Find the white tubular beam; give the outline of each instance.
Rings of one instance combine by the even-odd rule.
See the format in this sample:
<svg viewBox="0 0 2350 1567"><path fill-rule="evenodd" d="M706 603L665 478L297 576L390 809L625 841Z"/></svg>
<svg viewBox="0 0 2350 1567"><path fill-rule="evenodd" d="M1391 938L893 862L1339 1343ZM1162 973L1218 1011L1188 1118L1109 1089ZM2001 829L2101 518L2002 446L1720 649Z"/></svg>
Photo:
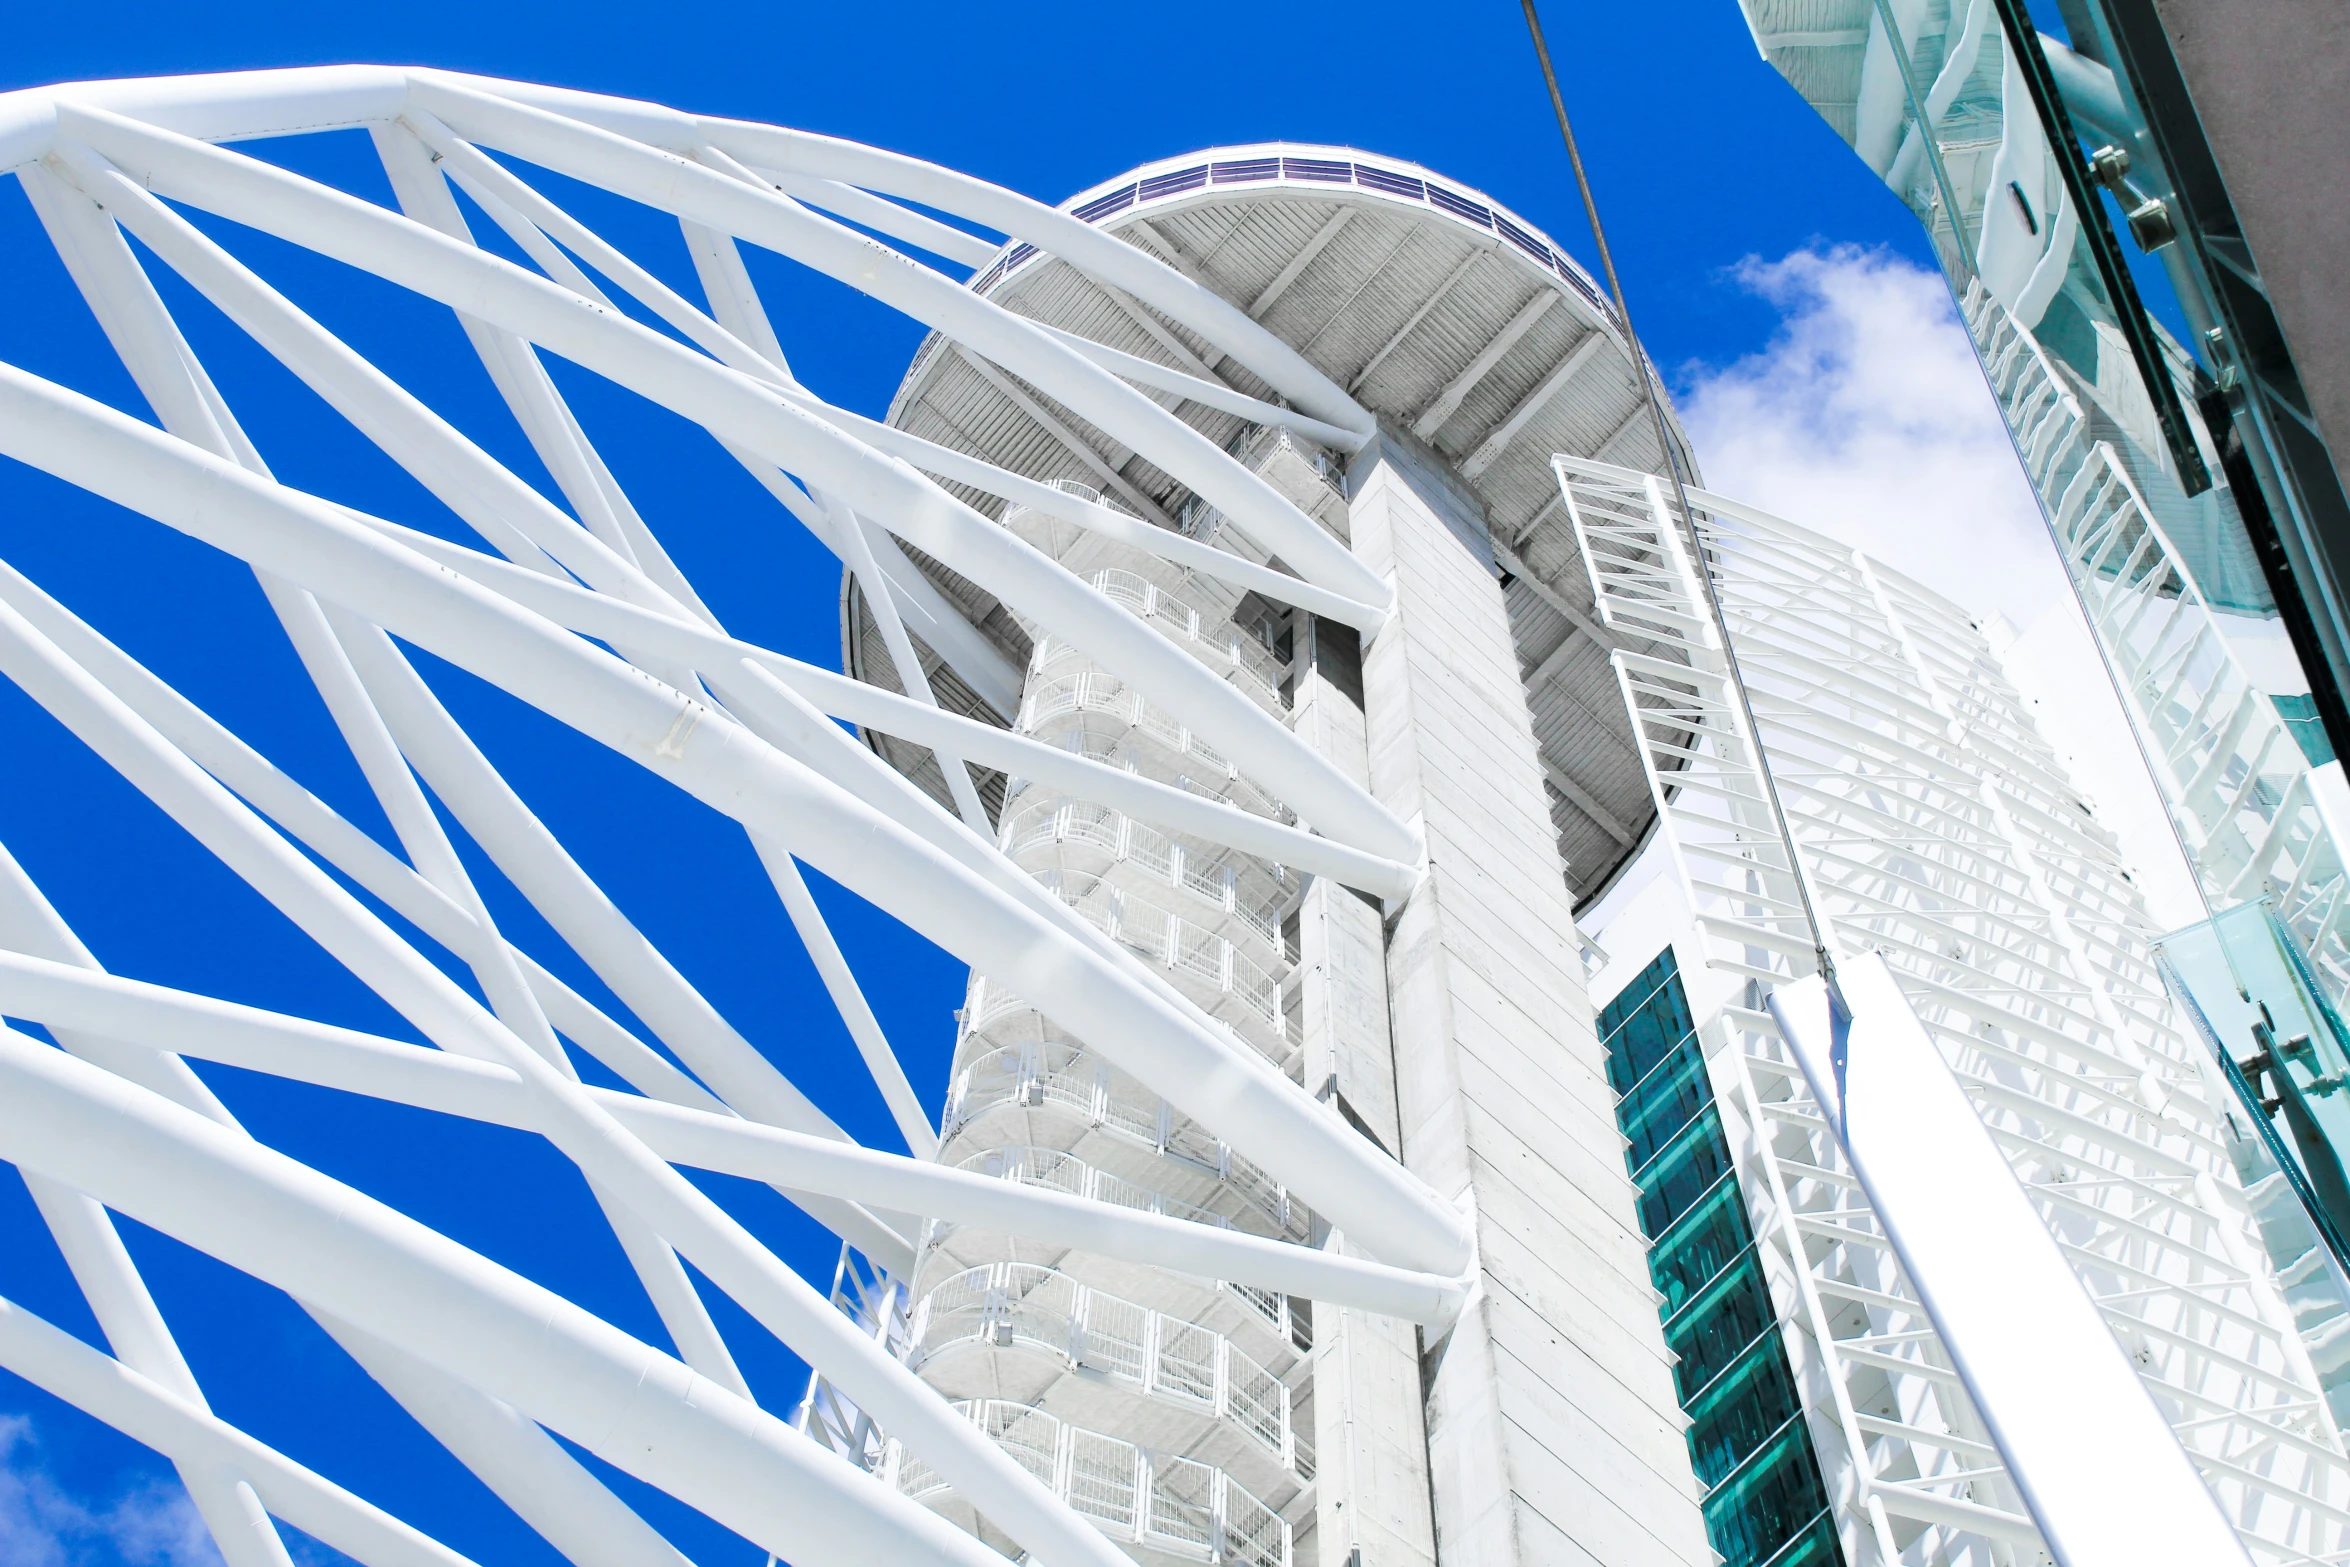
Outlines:
<svg viewBox="0 0 2350 1567"><path fill-rule="evenodd" d="M937 1157L938 1137L911 1084L788 851L756 837L753 845L892 1117L912 1154L925 1160Z"/></svg>
<svg viewBox="0 0 2350 1567"><path fill-rule="evenodd" d="M338 1318L322 1312L314 1314L330 1335L462 1462L477 1473L496 1476L499 1493L524 1521L578 1567L693 1567L689 1560L567 1453L541 1427L510 1406Z"/></svg>
<svg viewBox="0 0 2350 1567"><path fill-rule="evenodd" d="M714 627L717 621L651 534L589 442L528 342L463 314L459 319L480 359L537 452L583 522L615 555ZM460 242L472 244L471 233L447 188L421 146L404 128L378 127L372 130L373 142L404 213ZM540 237L549 260L564 264L591 297L600 298L573 266Z"/></svg>
<svg viewBox="0 0 2350 1567"><path fill-rule="evenodd" d="M469 952L478 937L469 915L415 872L11 568L0 561L0 597L161 735L282 829L455 955ZM531 959L517 952L534 993L556 1027L641 1093L671 1102L723 1110L722 1102ZM203 1087L190 1076L180 1088L160 1090L184 1104ZM46 951L12 930L6 942L26 951ZM146 1082L115 1062L100 1063Z"/></svg>
<svg viewBox="0 0 2350 1567"><path fill-rule="evenodd" d="M996 1553L815 1447L786 1425L584 1311L353 1190L123 1081L16 1035L0 1038L0 1155L58 1179L482 1389L608 1462L791 1561L859 1567L878 1561L935 1559L987 1567Z"/></svg>
<svg viewBox="0 0 2350 1567"><path fill-rule="evenodd" d="M86 151L64 148L59 156L87 196L100 202L136 236L502 553L526 563L543 556L602 591L668 608L671 599L628 563L333 336L200 232L113 170L94 164Z"/></svg>
<svg viewBox="0 0 2350 1567"><path fill-rule="evenodd" d="M632 1209L787 1345L883 1421L938 1472L1041 1561L1115 1567L1123 1558L1013 1459L837 1311L716 1204L630 1135L575 1082L480 1008L331 881L260 826L247 810L168 748L12 613L0 611L0 667L347 967L439 1044L504 1065L528 1085L537 1128L589 1178Z"/></svg>
<svg viewBox="0 0 2350 1567"><path fill-rule="evenodd" d="M911 471L860 446L831 425L807 416L766 387L632 322L597 311L568 290L423 227L252 160L85 110L60 110L72 124L161 190L382 276L547 346L678 411L719 435L805 476L1114 667L1254 775L1281 778L1290 803L1330 835L1408 863L1419 859L1414 834L1327 760L1299 743L1277 720L1077 578Z"/></svg>
<svg viewBox="0 0 2350 1567"><path fill-rule="evenodd" d="M852 411L808 401L803 406L881 452L898 457L922 472L961 483L1148 552L1208 576L1344 623L1371 636L1384 621L1384 612L1369 605L1158 526L1143 519L1021 475Z"/></svg>
<svg viewBox="0 0 2350 1567"><path fill-rule="evenodd" d="M396 116L406 100L408 73L394 66L335 66L130 79L78 85L76 96L201 139L222 140L303 133ZM55 135L55 88L33 88L0 96L0 168L12 169L45 155Z"/></svg>
<svg viewBox="0 0 2350 1567"><path fill-rule="evenodd" d="M5 848L0 846L0 946L99 972L101 967ZM181 1060L123 1046L109 1038L60 1035L59 1043L81 1057L227 1125L234 1122L223 1104Z"/></svg>
<svg viewBox="0 0 2350 1567"><path fill-rule="evenodd" d="M555 1540L572 1517L598 1518L626 1507L540 1431L491 1399L419 1364L394 1395L532 1526ZM201 1413L207 1404L123 1247L106 1210L92 1199L32 1170L22 1171L109 1340L125 1363ZM4 849L0 849L0 945L16 948L6 960L35 965L84 997L114 993L127 984L105 973ZM234 1118L181 1061L173 1034L140 1031L87 1012L99 1025L88 1033L64 1021L50 1030L69 1049L235 1133ZM267 1561L284 1558L248 1481L240 1471L182 1463L182 1479L232 1562L246 1560L238 1552L259 1551ZM390 1351L371 1340L349 1346L364 1368L391 1388L379 1356ZM623 1556L572 1553L580 1567L659 1567ZM599 1536L618 1543L632 1538L624 1528L611 1524ZM441 1053L404 1047L438 1062ZM446 1417L469 1413L453 1431Z"/></svg>
<svg viewBox="0 0 2350 1567"><path fill-rule="evenodd" d="M738 339L746 343L796 385L796 378L732 236L682 218L679 224L710 306L708 313Z"/></svg>
<svg viewBox="0 0 2350 1567"><path fill-rule="evenodd" d="M12 369L0 369L0 450L290 578L476 674L653 770L893 914L1018 994L1036 997L1056 1021L1191 1116L1230 1139L1350 1235L1402 1264L1451 1275L1467 1264L1470 1247L1458 1213L1356 1134L1320 1113L1273 1067L1173 1003L1126 961L1112 958L743 730L604 653L309 498L267 483L93 402Z"/></svg>
<svg viewBox="0 0 2350 1567"><path fill-rule="evenodd" d="M542 232L532 249L543 254L551 276L607 307L609 302L549 240L565 246L709 354L730 367L783 387L797 384L784 369L690 303L555 204L460 137L428 111L413 108L403 121L446 172L518 238L534 229ZM445 233L469 238L445 223L435 223Z"/></svg>
<svg viewBox="0 0 2350 1567"><path fill-rule="evenodd" d="M999 731L953 715L924 712L901 699L876 702L866 696L892 696L796 661L786 670L781 655L767 654L748 661L754 684L727 683L728 700L759 704L758 683L788 686L838 716L919 742L934 733L952 733L972 759L1125 811L1134 816L1333 879L1378 896L1402 896L1417 881L1416 867L1380 858L1233 807L1097 763L1022 736Z"/></svg>
<svg viewBox="0 0 2350 1567"><path fill-rule="evenodd" d="M863 524L849 507L819 495L831 526L831 531L878 624L906 695L935 710L938 705L930 683L896 610L893 592L877 563ZM947 747L933 747L933 753L959 814L973 833L987 839L994 833L963 758Z"/></svg>
<svg viewBox="0 0 2350 1567"><path fill-rule="evenodd" d="M1007 232L1154 306L1241 362L1308 413L1369 438L1376 426L1369 413L1294 350L1230 303L1162 262L1069 215L997 186L908 157L813 134L744 122L705 118L695 122L703 137L754 166L810 172L911 200Z"/></svg>
<svg viewBox="0 0 2350 1567"><path fill-rule="evenodd" d="M105 1209L85 1195L35 1173L25 1172L26 1185L97 1321L119 1359L198 1411L207 1410L203 1396ZM241 1469L175 1459L175 1468L228 1567L291 1567L289 1555Z"/></svg>
<svg viewBox="0 0 2350 1567"><path fill-rule="evenodd" d="M519 967L352 669L343 644L374 629L348 626L340 642L311 595L262 574L262 587L375 795L422 875L465 910L477 938L465 956L500 1019L567 1074L573 1071ZM56 197L44 184L48 204L79 229L84 291L109 303L110 335L118 345L136 345L151 359L141 383L171 429L266 478L267 469L224 407L206 404L201 368L117 234L90 234L97 213ZM606 1215L680 1351L696 1369L747 1395L747 1387L693 1286L671 1250L635 1215L604 1200ZM284 1549L265 1520L243 1505L239 1483L200 1473L188 1476L189 1487L234 1567L289 1567ZM99 1314L139 1320L142 1303L156 1333L163 1331L142 1286L128 1295L115 1275L101 1271L90 1282L100 1287ZM60 1204L52 1222L86 1226L87 1217L76 1204ZM483 344L485 362L498 369L493 348L522 348L509 341ZM79 1248L88 1252L113 1233L99 1212L106 1234ZM185 1375L175 1351L164 1365ZM191 1380L179 1391L202 1403ZM540 372L544 401L554 396Z"/></svg>
<svg viewBox="0 0 2350 1567"><path fill-rule="evenodd" d="M770 182L785 193L803 202L973 269L986 266L1000 250L1000 245L944 224L912 210L836 181L785 174Z"/></svg>
<svg viewBox="0 0 2350 1567"><path fill-rule="evenodd" d="M1127 381L1176 394L1188 400L1264 425L1281 426L1320 445L1349 453L1361 451L1369 437L1248 396L1220 383L1202 379L1180 369L1110 347L1050 325L1038 323L1043 331Z"/></svg>
<svg viewBox="0 0 2350 1567"><path fill-rule="evenodd" d="M568 1519L628 1510L543 1433L491 1399L418 1365L394 1395L532 1525L555 1540ZM29 1169L23 1173L119 1357L201 1413L207 1406L101 1205ZM84 1059L115 1064L117 1073L132 1082L159 1082L162 1095L233 1132L237 1123L181 1061L170 1033L140 1033L104 1020L88 1034L66 1022L51 1032ZM0 917L7 945L48 953L57 961L8 954L65 980L74 994L106 994L124 984L104 973L14 861L0 849ZM181 1476L232 1562L251 1552L282 1563L285 1553L242 1471L181 1461ZM385 1381L384 1346L371 1341L351 1346L366 1370ZM572 1554L579 1567L657 1567L625 1556ZM473 1412L453 1433L444 1417L452 1410ZM626 1542L628 1531L609 1521L602 1538ZM549 1497L561 1499L559 1509L541 1505Z"/></svg>
<svg viewBox="0 0 2350 1567"><path fill-rule="evenodd" d="M887 530L867 530L867 541L879 564L898 613L955 670L977 695L1007 720L1017 711L1023 673L999 652L910 560ZM682 220L681 225L717 324L781 375L783 393L817 416L844 421L850 417L799 388L731 236ZM843 551L819 509L791 479L751 453L730 444L725 447L783 505L838 556ZM854 434L872 421L854 420L849 427Z"/></svg>
<svg viewBox="0 0 2350 1567"><path fill-rule="evenodd" d="M986 1226L1099 1253L1434 1324L1450 1320L1466 1283L1187 1221L1103 1204L1047 1189L603 1090L589 1091L614 1118L668 1161L812 1193L855 1194L892 1208L959 1223ZM528 1127L531 1109L515 1074L498 1066L358 1032L11 953L0 953L0 1003L9 1015L174 1048L199 1059L499 1125Z"/></svg>
<svg viewBox="0 0 2350 1567"><path fill-rule="evenodd" d="M1364 410L1297 352L1232 305L1161 262L1062 212L1006 189L915 158L805 132L714 117L691 117L648 102L435 70L411 74L569 116L688 158L710 145L759 170L802 174L904 199L1027 240L1093 276L1140 297L1243 363L1310 414L1369 437L1375 424Z"/></svg>
<svg viewBox="0 0 2350 1567"><path fill-rule="evenodd" d="M12 610L0 610L0 668L230 867L418 1028L445 1048L498 1061L518 1050L560 1080L560 1075L330 879L274 834L209 776L204 774ZM905 1243L885 1226L855 1213L845 1216L858 1244L894 1261L905 1254ZM252 483L267 483L240 469L218 465Z"/></svg>
<svg viewBox="0 0 2350 1567"><path fill-rule="evenodd" d="M421 73L412 80L411 102L429 109L466 137L789 256L917 319L1032 384L1190 487L1305 576L1385 608L1393 591L1349 552L1258 477L1232 463L1210 440L1119 379L1019 317L935 271L785 197L590 125L480 92L454 80Z"/></svg>
<svg viewBox="0 0 2350 1567"><path fill-rule="evenodd" d="M0 1299L0 1365L165 1456L184 1469L246 1476L262 1507L365 1567L473 1567L471 1561L276 1452L182 1397L12 1303ZM674 1552L666 1562L645 1562L642 1567L678 1567Z"/></svg>
<svg viewBox="0 0 2350 1567"><path fill-rule="evenodd" d="M1024 672L996 648L908 557L896 538L885 529L866 525L865 538L883 573L899 616L962 677L966 684L1007 722L1017 714ZM840 555L822 510L788 475L750 454L731 451L775 498L816 537Z"/></svg>
<svg viewBox="0 0 2350 1567"><path fill-rule="evenodd" d="M471 878L376 709L348 653L362 647L374 662L400 657L383 633L336 610L331 627L309 595L288 593L279 606L307 666L390 820L422 873L468 914L478 938L470 966L494 1014L520 1041L574 1082L578 1076ZM682 1358L698 1372L748 1398L748 1388L690 1279L667 1244L636 1214L596 1187L594 1195Z"/></svg>
<svg viewBox="0 0 2350 1567"><path fill-rule="evenodd" d="M1415 869L1018 735L929 707L838 674L550 579L424 534L353 513L359 520L559 625L634 652L659 655L696 668L725 700L755 717L772 704L760 691L768 681L786 688L828 714L923 744L940 739L976 762L1118 808L1129 815L1320 875L1381 897L1400 896L1415 883ZM858 752L860 770L877 772L872 781L887 787L894 774L872 768L870 754ZM815 750L786 745L799 759L821 767ZM750 686L740 679L746 662L759 672Z"/></svg>
<svg viewBox="0 0 2350 1567"><path fill-rule="evenodd" d="M421 772L444 804L516 888L615 993L732 1107L765 1122L846 1138L754 1045L733 1028L635 927L497 772L395 649L387 643L354 649L372 697L407 759Z"/></svg>

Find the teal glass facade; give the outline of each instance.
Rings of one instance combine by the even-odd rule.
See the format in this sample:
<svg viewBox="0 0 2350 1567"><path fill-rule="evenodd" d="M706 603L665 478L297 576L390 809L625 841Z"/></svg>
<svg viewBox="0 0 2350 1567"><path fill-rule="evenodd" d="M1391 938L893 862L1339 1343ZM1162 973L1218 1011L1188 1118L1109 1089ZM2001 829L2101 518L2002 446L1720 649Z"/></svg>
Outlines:
<svg viewBox="0 0 2350 1567"><path fill-rule="evenodd" d="M1826 1493L1808 1435L1673 951L1669 946L1600 1015L1600 1027L1640 1211L1667 1341L1678 1357L1676 1391L1691 1422L1687 1435L1712 1545L1731 1567L1839 1567L1841 1557Z"/></svg>

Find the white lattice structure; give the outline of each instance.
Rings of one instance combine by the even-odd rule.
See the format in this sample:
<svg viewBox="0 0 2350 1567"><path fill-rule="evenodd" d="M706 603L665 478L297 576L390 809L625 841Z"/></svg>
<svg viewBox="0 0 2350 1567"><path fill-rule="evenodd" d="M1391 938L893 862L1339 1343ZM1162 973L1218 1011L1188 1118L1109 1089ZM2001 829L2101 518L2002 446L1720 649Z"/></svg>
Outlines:
<svg viewBox="0 0 2350 1567"><path fill-rule="evenodd" d="M2157 770L2157 780L2208 901L2220 907L2271 896L2337 1000L2350 993L2350 878L2320 778L2265 690L2244 670L2233 643L2251 627L2214 612L2189 560L2167 533L2110 441L2098 439L2080 400L2035 339L1979 283L1969 287L1960 306L2033 484L2049 501L2051 534L2094 620L2094 631Z"/></svg>
<svg viewBox="0 0 2350 1567"><path fill-rule="evenodd" d="M1396 592L1315 518L1168 409L1188 400L1343 453L1370 439L1371 416L1292 346L1185 272L1073 216L929 164L796 131L443 72L354 67L48 88L0 97L0 150L148 407L131 413L0 366L0 451L249 563L398 837L372 839L29 581L0 569L0 669L397 1012L422 1042L376 1037L107 973L12 863L0 883L0 1009L47 1025L64 1049L0 1031L0 1155L25 1171L114 1354L0 1303L0 1362L177 1463L231 1567L286 1563L272 1515L373 1567L455 1567L464 1557L213 1416L107 1216L115 1209L292 1294L429 1430L565 1556L595 1567L673 1567L679 1556L549 1431L793 1562L999 1561L970 1528L1055 1566L1147 1556L1286 1564L1291 1527L1257 1494L1312 1473L1292 1385L1297 1299L1438 1328L1460 1313L1473 1256L1465 1216L1297 1084L1279 922L1301 873L1393 900L1419 885L1419 835L1284 724L1278 670L1226 626L1242 593L1377 635ZM913 1155L857 1147L638 931L497 773L409 660L404 643L472 673L743 825ZM651 1345L247 1135L187 1061L212 1061L542 1134L589 1181L672 1341ZM1061 401L1214 509L1215 544L826 403L796 381L736 246L748 241L920 319L969 361ZM614 479L541 363L551 353L705 429L845 564L903 682L881 690L727 636ZM451 308L570 510L557 506L268 283L185 212L225 219ZM278 484L148 276L173 272L429 492L486 550ZM944 1128L932 1128L801 879L801 861L974 966L964 1059ZM1214 346L1217 381L1034 325L910 252L978 268L1006 247L930 214L991 227ZM851 1247L828 1302L676 1166L775 1185ZM525 182L519 160L679 222L704 299L688 300ZM909 549L1005 604L1035 636L1022 724L1012 733L931 702L926 667L1009 707L1024 679L910 561ZM497 931L442 812L631 1011L645 1034L602 1012ZM681 1257L819 1374L800 1417L757 1406ZM377 206L222 144L354 127L371 136L398 206ZM956 1363L994 1371L1023 1358L1042 1375L1116 1362L1074 1419L974 1383L940 1396ZM1029 1243L1192 1280L1180 1314L1010 1255ZM831 719L929 751L951 812L911 786ZM966 764L1019 777L1001 851ZM1051 554L968 501L1010 502L1059 540ZM1073 538L1110 542L1117 557L1080 576L1058 563ZM473 221L494 223L537 271L475 245ZM1305 1247L1307 1208L1349 1237L1346 1252ZM628 1090L583 1087L572 1052L600 1061ZM1609 339L1577 305L1578 369ZM1490 466L1549 392L1483 441Z"/></svg>
<svg viewBox="0 0 2350 1567"><path fill-rule="evenodd" d="M1689 497L1767 758L1802 857L1792 868L1769 814L1758 757L1666 490L1654 477L1563 457L1557 463L1607 624L1669 644L1675 656L1615 655L1627 698L1641 715L1666 837L1731 1000L1706 1026L1707 1054L1852 1562L2030 1562L2043 1547L1959 1377L1762 1002L1777 984L1815 971L1814 944L1793 877L1801 873L1820 912L1830 958L1880 951L2160 1407L2259 1562L2334 1560L2350 1543L2350 1462L2252 1223L2228 1150L2235 1135L2205 1083L2196 1043L2177 1029L2144 945L2152 932L2108 833L2089 815L1965 612L1845 546L1699 489Z"/></svg>

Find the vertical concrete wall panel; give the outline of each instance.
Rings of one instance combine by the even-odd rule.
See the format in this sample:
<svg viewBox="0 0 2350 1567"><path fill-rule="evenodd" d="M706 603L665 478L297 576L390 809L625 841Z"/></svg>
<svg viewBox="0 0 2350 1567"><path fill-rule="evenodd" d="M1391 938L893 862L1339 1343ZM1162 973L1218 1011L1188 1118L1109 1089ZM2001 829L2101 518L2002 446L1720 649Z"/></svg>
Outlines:
<svg viewBox="0 0 2350 1567"><path fill-rule="evenodd" d="M1429 876L1389 921L1387 957L1403 1159L1410 1168L1475 1216L1484 1279L1464 1318L1423 1359L1437 1557L1446 1564L1601 1563L1611 1567L1711 1562L1613 1108L1573 939L1570 906L1510 625L1480 516L1430 457L1387 434L1354 467L1350 525L1357 553L1398 588L1396 617L1366 653L1364 679L1370 784L1382 802L1423 829Z"/></svg>

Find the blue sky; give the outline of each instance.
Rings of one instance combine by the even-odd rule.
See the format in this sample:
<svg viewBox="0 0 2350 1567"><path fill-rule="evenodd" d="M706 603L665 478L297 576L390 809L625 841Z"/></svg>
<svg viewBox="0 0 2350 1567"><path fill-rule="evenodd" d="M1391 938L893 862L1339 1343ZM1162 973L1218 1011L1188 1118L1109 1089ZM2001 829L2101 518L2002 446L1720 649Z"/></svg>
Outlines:
<svg viewBox="0 0 2350 1567"><path fill-rule="evenodd" d="M274 6L225 2L202 6L31 7L12 17L0 88L116 76L357 60L421 63L554 82L852 136L939 160L1054 201L1135 163L1203 146L1280 137L1350 144L1423 163L1492 194L1595 261L1515 5L1120 5ZM1751 422L1762 408L1832 465L1867 408L1822 415L1858 360L1944 329L1913 269L1927 257L1917 225L1758 57L1731 0L1550 3L1545 19L1644 337L1688 400ZM427 669L521 792L728 1016L858 1133L889 1142L880 1108L737 831L461 675ZM401 1026L14 691L0 691L0 835L111 969L390 1033ZM365 826L382 822L242 570L176 536L15 468L0 470L0 552ZM219 1412L487 1563L555 1560L415 1428L280 1295L127 1223L134 1250ZM256 1133L659 1342L659 1329L569 1167L535 1141L227 1072L206 1075ZM646 516L737 633L828 663L837 662L836 564L780 520L704 438L560 368L557 374ZM0 1372L0 1557L14 1566L205 1561L174 1525L168 1471L146 1453ZM237 235L237 252L535 482L544 480L448 321L289 248ZM411 484L182 288L165 287L191 338L282 479L424 526L448 525ZM0 356L142 413L10 182L0 190L0 249L16 294L0 321ZM878 415L919 337L914 326L832 287L762 265L783 339L802 377L831 398ZM826 904L918 1087L936 1107L962 979L957 968L889 922L836 895ZM0 1292L87 1337L96 1334L19 1183L0 1178ZM829 1276L833 1246L772 1193L728 1194L746 1220L808 1273ZM719 1299L712 1303L764 1403L787 1409L801 1391L798 1364ZM374 195L355 135L269 148L268 156ZM697 1562L749 1564L758 1554L650 1497L640 1500ZM561 195L680 278L676 240L581 192ZM533 952L598 993L515 897L484 873L494 913ZM1930 418L1886 439L1940 441Z"/></svg>

